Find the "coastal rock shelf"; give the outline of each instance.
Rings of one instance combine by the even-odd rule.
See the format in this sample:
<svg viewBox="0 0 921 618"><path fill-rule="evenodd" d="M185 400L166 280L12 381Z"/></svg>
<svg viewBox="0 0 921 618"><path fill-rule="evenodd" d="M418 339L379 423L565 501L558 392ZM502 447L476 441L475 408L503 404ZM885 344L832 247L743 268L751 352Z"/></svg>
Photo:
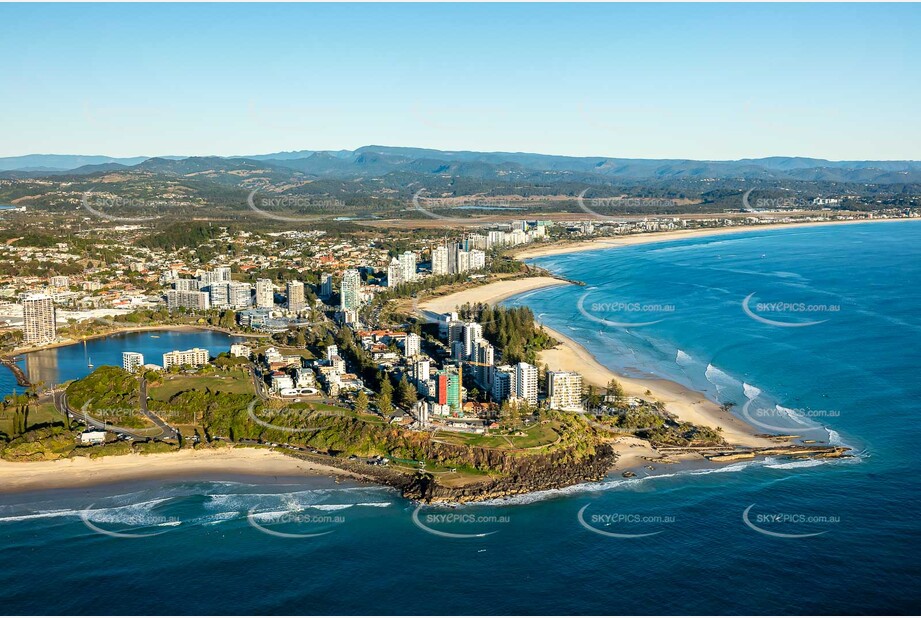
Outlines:
<svg viewBox="0 0 921 618"><path fill-rule="evenodd" d="M831 446L784 446L759 449L724 451L711 454L704 453L705 458L713 462L727 462L752 459L758 456L782 456L796 458L834 458L849 457L848 453L851 449L847 447Z"/></svg>

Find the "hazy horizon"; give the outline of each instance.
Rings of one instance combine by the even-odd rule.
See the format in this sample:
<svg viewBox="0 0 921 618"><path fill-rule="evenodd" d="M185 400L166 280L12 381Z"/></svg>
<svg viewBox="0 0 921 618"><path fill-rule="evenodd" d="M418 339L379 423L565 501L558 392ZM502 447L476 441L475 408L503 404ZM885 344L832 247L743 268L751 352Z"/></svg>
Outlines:
<svg viewBox="0 0 921 618"><path fill-rule="evenodd" d="M403 148L436 150L447 153L458 152L478 152L486 154L495 154L500 153L583 158L629 159L644 160L709 161L713 162L770 159L775 158L792 158L826 160L833 163L856 161L900 161L919 162L921 158L915 159L832 159L804 154L770 154L732 159L697 159L690 157L628 157L615 154L599 154L571 155L544 151L494 150L427 147L403 144L376 144L366 143L353 148L299 148L258 152L253 151L242 154L219 154L215 153L193 154L174 153L164 154L140 154L112 155L104 153L90 152L31 152L7 155L0 155L0 159L39 156L107 157L112 159L155 158L204 158L215 157L232 159L303 152L307 153L353 151L366 147Z"/></svg>

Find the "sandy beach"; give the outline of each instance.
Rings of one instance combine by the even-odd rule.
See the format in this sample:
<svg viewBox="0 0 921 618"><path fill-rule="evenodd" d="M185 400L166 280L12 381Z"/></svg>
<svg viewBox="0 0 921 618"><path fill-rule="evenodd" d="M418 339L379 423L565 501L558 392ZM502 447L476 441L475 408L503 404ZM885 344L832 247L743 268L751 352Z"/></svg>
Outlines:
<svg viewBox="0 0 921 618"><path fill-rule="evenodd" d="M79 457L55 461L33 462L8 462L0 460L0 492L10 492L79 487L132 480L192 477L199 474L233 474L267 476L304 476L311 475L356 476L346 471L316 463L299 459L266 449L239 447L227 447L201 450L184 450L168 453L144 455L136 454L113 456L94 459Z"/></svg>
<svg viewBox="0 0 921 618"><path fill-rule="evenodd" d="M620 237L609 237L576 242L556 243L523 248L512 254L517 259L525 259L618 247L710 236L718 236L766 230L787 229L839 225L874 223L893 223L903 221L918 221L918 218L901 218L897 219L873 219L782 224L770 224L721 228L709 228L637 234Z"/></svg>
<svg viewBox="0 0 921 618"><path fill-rule="evenodd" d="M482 303L495 304L507 298L526 292L543 288L571 284L564 280L546 276L501 281L468 289L444 296L431 299L420 304L421 309L436 313L444 313L452 311L458 306L470 303Z"/></svg>
<svg viewBox="0 0 921 618"><path fill-rule="evenodd" d="M777 444L755 435L764 431L758 431L721 408L701 394L673 381L631 378L616 374L597 361L585 348L570 338L544 325L545 330L562 343L557 348L540 352L540 362L546 364L553 370L581 372L586 383L604 388L613 377L621 384L628 396L636 396L663 402L668 410L681 420L704 426L722 429L722 435L731 444L750 447L768 447Z"/></svg>
<svg viewBox="0 0 921 618"><path fill-rule="evenodd" d="M627 394L663 402L667 410L683 421L714 428L721 427L723 435L728 442L734 445L750 447L765 447L777 444L755 435L761 433L722 409L703 395L670 380L638 379L618 375L600 363L580 344L559 332L544 326L549 333L562 343L555 348L541 352L540 362L549 366L550 370L575 371L583 375L585 383L603 387L613 378L620 382ZM486 302L493 304L523 292L558 285L573 285L567 282L550 277L535 278L493 283L427 301L419 306L423 310L441 313L453 310L457 306L465 303Z"/></svg>

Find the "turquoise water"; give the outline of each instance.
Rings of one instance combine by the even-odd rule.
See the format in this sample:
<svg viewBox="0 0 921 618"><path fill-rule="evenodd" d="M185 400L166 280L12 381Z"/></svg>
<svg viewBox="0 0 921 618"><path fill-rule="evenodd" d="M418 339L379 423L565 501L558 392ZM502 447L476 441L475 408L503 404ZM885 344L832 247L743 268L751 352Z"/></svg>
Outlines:
<svg viewBox="0 0 921 618"><path fill-rule="evenodd" d="M490 504L452 509L417 509L388 489L315 479L210 477L0 496L0 587L8 613L531 614L740 614L918 613L919 545L917 459L921 333L921 224L913 222L756 232L543 258L536 263L589 285L536 291L510 303L527 302L548 326L570 333L610 367L682 381L764 424L788 426L816 440L842 442L855 448L856 458L821 463L768 460L626 480L622 478ZM824 309L773 311L767 303L825 305ZM158 535L114 538L105 532Z"/></svg>

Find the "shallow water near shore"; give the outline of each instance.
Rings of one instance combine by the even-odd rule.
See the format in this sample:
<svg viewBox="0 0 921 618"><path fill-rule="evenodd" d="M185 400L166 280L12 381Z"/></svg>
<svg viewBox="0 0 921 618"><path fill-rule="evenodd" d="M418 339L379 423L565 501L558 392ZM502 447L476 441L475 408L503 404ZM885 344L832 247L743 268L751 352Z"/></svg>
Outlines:
<svg viewBox="0 0 921 618"><path fill-rule="evenodd" d="M0 585L8 613L62 613L553 614L742 614L915 613L921 593L917 511L921 493L916 477L921 333L921 223L752 232L727 238L700 238L537 259L534 263L589 285L532 291L508 304L525 303L549 326L574 337L608 367L681 381L765 424L807 430L816 440L845 442L861 454L859 458L823 462L770 459L715 467L654 471L660 475L626 480L617 475L602 482L454 509L413 505L386 488L318 477L304 479L247 477L145 482L113 486L0 495ZM758 303L839 305L838 311L771 311ZM750 312L776 322L823 322L808 326L774 326L747 315L742 304L751 293ZM657 322L648 326L616 327L590 318L616 323ZM658 305L659 311L630 311L628 304Z"/></svg>

